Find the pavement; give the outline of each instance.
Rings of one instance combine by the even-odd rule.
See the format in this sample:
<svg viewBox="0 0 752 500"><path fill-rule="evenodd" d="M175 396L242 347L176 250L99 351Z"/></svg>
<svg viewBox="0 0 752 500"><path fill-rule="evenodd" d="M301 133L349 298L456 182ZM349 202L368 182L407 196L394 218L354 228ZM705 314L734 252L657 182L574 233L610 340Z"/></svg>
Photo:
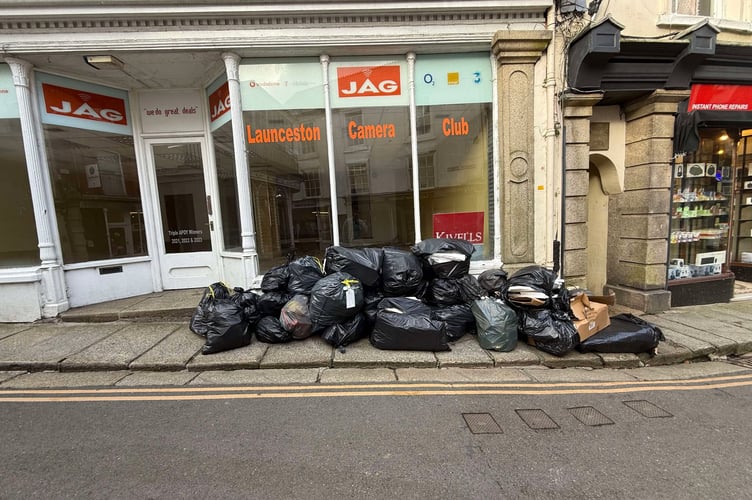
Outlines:
<svg viewBox="0 0 752 500"><path fill-rule="evenodd" d="M0 323L0 389L23 387L56 387L116 385L255 384L297 384L349 382L450 382L454 381L495 382L514 380L548 381L556 379L583 380L644 376L655 377L658 372L683 373L687 365L717 373L752 369L752 303L751 296L743 294L728 303L679 307L657 314L642 314L616 306L609 306L609 315L630 311L661 328L666 338L654 354L600 354L571 352L559 358L522 343L510 352L495 352L482 349L474 335L467 335L452 344L449 352L391 351L375 349L366 338L347 346L343 353L316 336L283 344L265 344L254 338L250 346L208 355L200 354L204 339L189 330L188 323L204 289L191 289L156 293L72 309L61 314L58 318L30 323Z"/></svg>

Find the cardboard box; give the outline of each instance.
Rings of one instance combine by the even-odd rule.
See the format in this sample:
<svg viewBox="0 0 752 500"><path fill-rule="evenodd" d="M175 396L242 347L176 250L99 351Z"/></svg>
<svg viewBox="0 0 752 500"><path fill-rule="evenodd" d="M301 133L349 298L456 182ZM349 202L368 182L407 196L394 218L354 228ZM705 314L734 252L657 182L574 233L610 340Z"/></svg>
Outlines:
<svg viewBox="0 0 752 500"><path fill-rule="evenodd" d="M573 322L580 336L580 341L583 341L598 332L610 325L610 319L608 311L608 305L590 300L586 294L582 293L572 298L570 304L573 312L576 317Z"/></svg>

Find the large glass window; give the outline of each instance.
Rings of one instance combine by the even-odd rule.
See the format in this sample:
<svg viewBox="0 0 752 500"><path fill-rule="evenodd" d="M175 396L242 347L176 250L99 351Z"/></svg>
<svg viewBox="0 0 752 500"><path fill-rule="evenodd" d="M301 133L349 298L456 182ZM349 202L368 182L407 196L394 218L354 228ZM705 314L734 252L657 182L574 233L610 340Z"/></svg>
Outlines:
<svg viewBox="0 0 752 500"><path fill-rule="evenodd" d="M490 259L493 255L493 176L489 165L491 146L491 69L487 54L459 54L461 55L419 56L416 61L416 101L419 112L418 152L422 238L445 237L465 239L474 243L476 247L475 259Z"/></svg>
<svg viewBox="0 0 752 500"><path fill-rule="evenodd" d="M275 60L274 63L246 61L241 65L240 75L254 218L259 265L262 272L285 261L293 253L298 256L311 255L323 258L324 250L333 243L331 226L328 159L326 137L326 122L319 61L301 60Z"/></svg>
<svg viewBox="0 0 752 500"><path fill-rule="evenodd" d="M48 75L40 74L38 78L45 142L64 263L68 264L116 258L147 255L147 250L136 160L128 114L127 96L124 92Z"/></svg>

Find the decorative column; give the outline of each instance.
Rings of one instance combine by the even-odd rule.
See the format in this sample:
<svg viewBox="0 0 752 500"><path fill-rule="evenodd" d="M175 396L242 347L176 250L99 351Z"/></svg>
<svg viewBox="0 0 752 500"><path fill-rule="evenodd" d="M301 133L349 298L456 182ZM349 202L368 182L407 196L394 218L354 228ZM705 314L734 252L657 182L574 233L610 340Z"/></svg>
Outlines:
<svg viewBox="0 0 752 500"><path fill-rule="evenodd" d="M492 49L498 63L497 72L497 84L499 103L500 172L499 176L501 231L501 257L505 264L535 263L534 247L535 221L547 221L545 209L536 209L534 202L535 187L534 183L535 101L534 97L535 83L535 65L552 38L552 32L547 30L532 31L500 31L495 34Z"/></svg>
<svg viewBox="0 0 752 500"><path fill-rule="evenodd" d="M55 213L54 205L48 195L51 191L46 184L48 177L45 173L46 165L43 160L42 149L45 143L38 133L39 128L35 126L34 102L31 93L31 84L32 64L19 59L6 57L5 61L10 67L16 92L31 195L35 214L35 221L40 250L41 297L42 317L54 317L69 308L60 250L55 244L51 220Z"/></svg>
<svg viewBox="0 0 752 500"><path fill-rule="evenodd" d="M250 287L253 279L258 273L258 257L256 249L251 197L251 190L250 179L243 122L242 105L239 78L239 67L240 57L233 53L222 53L226 70L231 107L231 116L238 197L241 233L243 276L243 286L246 288Z"/></svg>
<svg viewBox="0 0 752 500"><path fill-rule="evenodd" d="M609 247L607 287L615 291L618 303L650 313L670 309L670 293L666 288L670 217L674 121L678 103L687 96L687 91L672 91L658 90L647 96L629 103L625 106L626 124L625 159L625 188L623 194L612 196L609 205Z"/></svg>
<svg viewBox="0 0 752 500"><path fill-rule="evenodd" d="M562 97L562 104L564 123L564 171L562 180L564 201L562 218L565 222L561 239L563 246L562 270L567 286L587 287L588 254L588 230L587 226L588 210L590 135L590 120L593 108L603 97L602 93L575 94L567 91Z"/></svg>

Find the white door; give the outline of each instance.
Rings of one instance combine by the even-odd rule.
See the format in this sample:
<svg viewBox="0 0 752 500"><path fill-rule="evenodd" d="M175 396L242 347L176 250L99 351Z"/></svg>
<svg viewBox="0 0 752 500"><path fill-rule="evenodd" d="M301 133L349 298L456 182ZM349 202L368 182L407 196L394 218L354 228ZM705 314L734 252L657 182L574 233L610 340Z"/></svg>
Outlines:
<svg viewBox="0 0 752 500"><path fill-rule="evenodd" d="M206 143L203 138L147 139L146 144L155 187L155 206L158 211L158 220L155 221L159 236L159 256L162 284L165 289L195 288L206 286L219 280L218 261L213 242L214 228L212 200L208 187L212 185L208 170L204 165L206 157Z"/></svg>

